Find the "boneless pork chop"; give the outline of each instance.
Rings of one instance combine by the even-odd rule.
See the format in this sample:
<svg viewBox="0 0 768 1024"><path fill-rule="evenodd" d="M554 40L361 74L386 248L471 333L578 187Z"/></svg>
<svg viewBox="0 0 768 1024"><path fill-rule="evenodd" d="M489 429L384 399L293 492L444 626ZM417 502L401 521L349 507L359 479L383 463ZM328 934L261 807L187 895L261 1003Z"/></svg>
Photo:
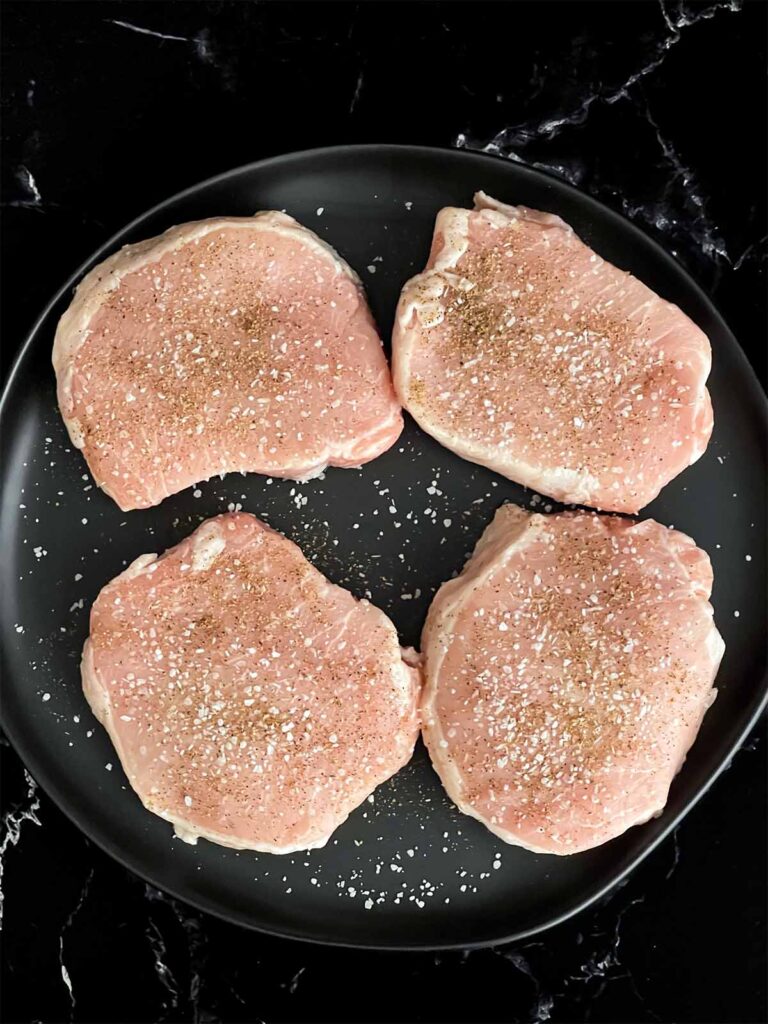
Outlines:
<svg viewBox="0 0 768 1024"><path fill-rule="evenodd" d="M431 757L449 794L461 810L477 818L502 839L540 853L568 854L594 847L661 812L671 784L716 693L712 686L724 648L708 600L713 582L709 559L687 536L652 521L637 522L585 512L543 516L505 504L485 532L461 575L441 586L430 609L422 638L426 678L422 707L424 733Z"/></svg>
<svg viewBox="0 0 768 1024"><path fill-rule="evenodd" d="M183 488L219 473L244 470L303 480L329 466L358 466L391 447L402 429L402 419L379 338L358 277L325 242L284 213L264 212L252 217L213 219L182 225L140 244L126 246L86 275L58 326L53 351L60 407L74 445L81 449L97 482L124 510L151 506Z"/></svg>
<svg viewBox="0 0 768 1024"><path fill-rule="evenodd" d="M93 711L109 732L130 782L148 809L172 822L179 837L195 843L198 835L227 846L282 853L322 846L355 807L411 758L418 732L419 672L405 663L394 626L380 610L332 584L305 560L298 547L247 513L235 513L208 520L187 539L161 556L143 555L102 590L91 611L91 631L82 655L83 688Z"/></svg>
<svg viewBox="0 0 768 1024"><path fill-rule="evenodd" d="M558 217L524 208L505 206L479 192L472 211L447 207L438 214L428 268L406 284L400 299L393 338L394 383L401 401L423 428L452 451L556 499L614 511L637 512L659 493L660 488L703 454L712 430L712 409L705 383L712 363L707 337L675 306L663 300L635 278L601 259Z"/></svg>

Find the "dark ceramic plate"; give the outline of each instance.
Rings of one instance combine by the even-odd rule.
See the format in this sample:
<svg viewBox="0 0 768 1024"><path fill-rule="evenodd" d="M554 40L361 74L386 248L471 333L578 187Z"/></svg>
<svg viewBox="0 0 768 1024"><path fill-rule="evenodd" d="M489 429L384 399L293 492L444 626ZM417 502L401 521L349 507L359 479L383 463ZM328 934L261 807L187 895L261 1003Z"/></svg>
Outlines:
<svg viewBox="0 0 768 1024"><path fill-rule="evenodd" d="M760 596L765 573L765 399L738 344L708 300L675 261L629 222L573 188L527 167L469 153L377 145L329 149L274 158L212 179L163 203L121 231L74 274L37 322L12 375L3 404L1 570L4 677L3 726L35 778L84 832L129 868L168 892L232 921L281 935L363 947L434 948L490 943L531 934L571 915L613 886L671 830L725 767L764 703L765 627ZM714 608L728 647L718 680L720 693L660 817L593 851L566 858L539 856L501 843L478 823L459 814L444 795L421 746L410 764L349 818L324 850L286 857L230 851L201 841L195 848L173 839L169 825L145 811L127 784L107 736L94 720L81 693L78 663L91 604L100 587L140 553L163 550L189 533L201 520L239 503L294 539L329 578L373 599L395 621L404 644L417 644L426 609L437 586L459 569L500 502L531 503L531 493L451 454L409 423L395 448L360 471L331 470L324 479L301 485L236 474L186 491L149 510L124 513L91 485L83 459L70 446L57 410L50 354L55 326L81 274L118 247L187 220L284 208L333 244L361 274L384 337L388 336L399 288L426 260L435 212L446 204L469 206L478 187L503 200L559 213L596 249L680 306L709 334L715 351L711 388L717 425L708 452L643 513L691 534L712 557L715 571Z"/></svg>

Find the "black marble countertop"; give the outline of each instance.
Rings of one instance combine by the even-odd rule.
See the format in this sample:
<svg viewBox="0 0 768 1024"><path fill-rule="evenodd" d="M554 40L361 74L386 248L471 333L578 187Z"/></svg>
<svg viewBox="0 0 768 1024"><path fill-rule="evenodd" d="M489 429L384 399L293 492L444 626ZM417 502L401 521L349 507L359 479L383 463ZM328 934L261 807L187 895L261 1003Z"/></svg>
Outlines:
<svg viewBox="0 0 768 1024"><path fill-rule="evenodd" d="M40 308L68 274L118 228L155 202L214 173L273 154L335 143L388 141L482 149L559 174L628 216L671 250L715 300L764 381L766 268L765 47L767 6L763 2L659 3L244 3L6 2L3 6L3 357L10 360ZM40 791L6 742L2 755L3 1020L135 1022L170 1021L650 1021L741 1022L766 1020L766 730L764 721L705 798L617 892L562 926L513 946L462 953L377 954L308 946L246 932L194 911L144 884L90 844Z"/></svg>

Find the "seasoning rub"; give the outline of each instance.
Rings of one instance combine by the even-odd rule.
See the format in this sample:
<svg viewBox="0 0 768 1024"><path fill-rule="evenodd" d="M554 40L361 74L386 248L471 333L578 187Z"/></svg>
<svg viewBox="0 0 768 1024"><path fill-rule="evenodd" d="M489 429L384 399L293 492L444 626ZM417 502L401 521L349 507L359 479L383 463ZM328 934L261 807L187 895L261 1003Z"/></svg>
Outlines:
<svg viewBox="0 0 768 1024"><path fill-rule="evenodd" d="M509 503L498 511L460 576L442 585L431 605L422 638L426 674L422 708L424 736L433 762L450 796L462 811L477 818L502 839L540 853L570 854L602 844L663 810L671 784L716 693L713 684L724 648L708 599L713 585L709 558L685 535L652 521L638 522L592 513L530 514Z"/></svg>

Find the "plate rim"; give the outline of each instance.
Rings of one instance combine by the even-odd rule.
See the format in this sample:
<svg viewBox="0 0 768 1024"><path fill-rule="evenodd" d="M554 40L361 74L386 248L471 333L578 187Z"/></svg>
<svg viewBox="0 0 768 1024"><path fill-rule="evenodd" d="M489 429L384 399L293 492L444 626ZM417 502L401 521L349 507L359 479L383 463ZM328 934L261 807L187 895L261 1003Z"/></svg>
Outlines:
<svg viewBox="0 0 768 1024"><path fill-rule="evenodd" d="M578 200L651 246L673 274L681 275L718 327L733 339L734 356L740 365L768 436L768 398L741 344L703 288L680 261L671 255L655 238L624 215L574 185L546 171L523 162L512 164L500 155L461 148L387 143L352 143L280 153L228 169L182 189L136 216L99 246L64 282L32 323L9 370L0 398L0 434L4 433L17 376L45 321L59 302L92 266L122 243L137 228L163 210L214 185L280 163L354 153L381 154L441 155L471 161L498 161L533 179L541 179L577 196ZM192 898L171 885L161 884L130 863L119 844L93 834L89 819L82 821L69 803L52 772L48 772L30 745L10 724L0 701L0 725L26 770L57 807L94 845L142 880L175 899L226 922L278 938L340 948L397 952L438 951L484 948L519 941L544 932L572 918L609 894L641 864L669 835L705 795L728 766L768 706L768 664L756 689L763 692L751 716L723 755L721 762L656 837L622 868L575 905L542 923L493 938L463 942L361 942L304 933L289 926L279 928L257 924L234 907L228 910L201 895ZM0 637L0 669L8 671L5 636Z"/></svg>

